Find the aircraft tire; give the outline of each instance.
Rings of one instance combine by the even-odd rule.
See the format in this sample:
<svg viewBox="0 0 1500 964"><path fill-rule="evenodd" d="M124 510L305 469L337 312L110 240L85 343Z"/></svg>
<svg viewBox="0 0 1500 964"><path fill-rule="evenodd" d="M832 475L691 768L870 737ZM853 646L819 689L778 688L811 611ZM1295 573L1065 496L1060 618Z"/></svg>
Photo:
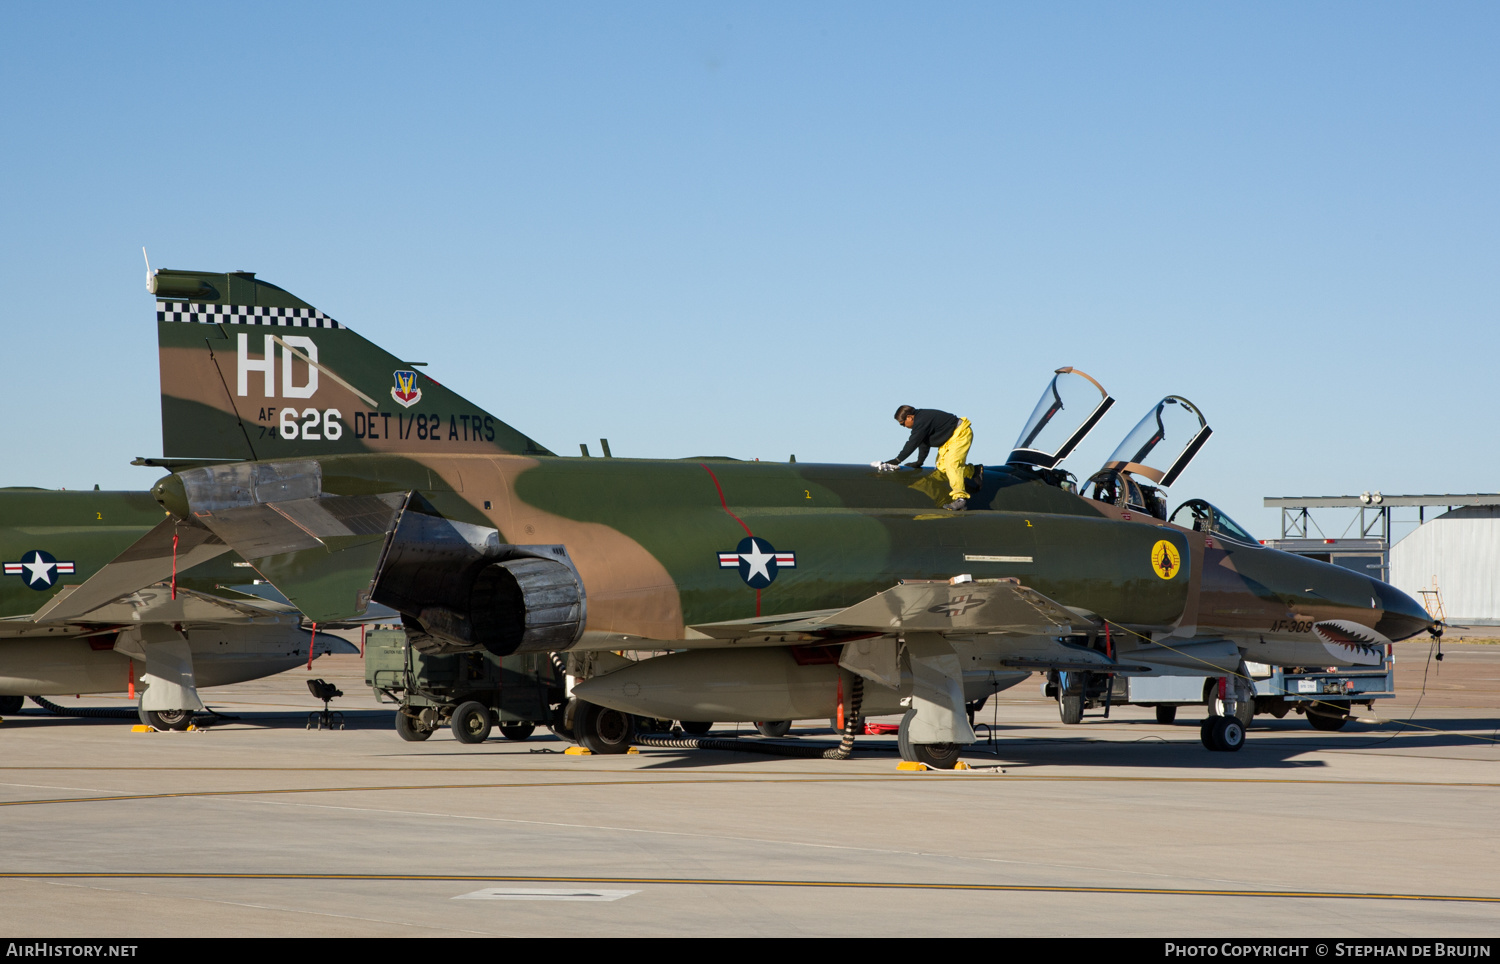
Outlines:
<svg viewBox="0 0 1500 964"><path fill-rule="evenodd" d="M401 739L411 742L418 742L427 740L432 734L432 730L421 727L414 718L403 711L398 709L395 715L395 729Z"/></svg>
<svg viewBox="0 0 1500 964"><path fill-rule="evenodd" d="M1071 725L1080 723L1083 717L1083 707L1084 699L1082 695L1059 695L1058 700L1061 722L1066 725Z"/></svg>
<svg viewBox="0 0 1500 964"><path fill-rule="evenodd" d="M1349 718L1346 710L1343 715L1335 715L1309 711L1305 714L1309 723L1314 729L1322 731L1334 731L1341 730L1346 724Z"/></svg>
<svg viewBox="0 0 1500 964"><path fill-rule="evenodd" d="M1214 722L1217 718L1211 716L1200 723L1200 740L1205 749L1212 751L1217 751L1212 736L1212 730Z"/></svg>
<svg viewBox="0 0 1500 964"><path fill-rule="evenodd" d="M781 721L761 722L755 724L757 732L763 736L771 738L779 738L787 736L791 729L792 721L788 720Z"/></svg>
<svg viewBox="0 0 1500 964"><path fill-rule="evenodd" d="M902 761L922 763L934 769L952 769L957 764L963 745L953 743L935 744L924 744L912 743L909 738L909 728L916 715L916 709L909 709L903 717L898 733L898 750Z"/></svg>
<svg viewBox="0 0 1500 964"><path fill-rule="evenodd" d="M962 745L953 743L943 744L910 744L917 761L935 769L953 769L959 761Z"/></svg>
<svg viewBox="0 0 1500 964"><path fill-rule="evenodd" d="M1154 708L1156 721L1160 724L1167 725L1172 725L1175 721L1177 709L1176 705L1159 705Z"/></svg>
<svg viewBox="0 0 1500 964"><path fill-rule="evenodd" d="M1213 744L1213 749L1223 752L1236 752L1243 747L1245 740L1245 729L1236 716L1215 717L1208 727L1210 738Z"/></svg>
<svg viewBox="0 0 1500 964"><path fill-rule="evenodd" d="M14 715L21 711L26 696L5 695L0 697L0 715Z"/></svg>
<svg viewBox="0 0 1500 964"><path fill-rule="evenodd" d="M580 700L577 705L574 728L580 745L596 754L623 754L629 750L634 738L634 720L629 714Z"/></svg>
<svg viewBox="0 0 1500 964"><path fill-rule="evenodd" d="M484 742L490 735L492 724L489 707L477 701L467 701L456 707L449 722L456 741L467 744L476 744Z"/></svg>
<svg viewBox="0 0 1500 964"><path fill-rule="evenodd" d="M529 738L535 730L535 724L527 722L500 724L498 728L502 736L508 740L517 741L523 741Z"/></svg>
<svg viewBox="0 0 1500 964"><path fill-rule="evenodd" d="M713 722L691 721L679 721L679 724L684 733L695 736L700 736L708 734L712 728Z"/></svg>
<svg viewBox="0 0 1500 964"><path fill-rule="evenodd" d="M165 711L143 711L147 724L158 730L165 730L186 731L193 721L193 710L167 710Z"/></svg>

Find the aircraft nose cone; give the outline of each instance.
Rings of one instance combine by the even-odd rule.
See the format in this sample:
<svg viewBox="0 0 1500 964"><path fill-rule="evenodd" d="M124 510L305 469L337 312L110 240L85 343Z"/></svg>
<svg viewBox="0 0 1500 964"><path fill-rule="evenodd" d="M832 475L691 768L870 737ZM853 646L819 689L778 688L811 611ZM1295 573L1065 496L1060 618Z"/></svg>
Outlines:
<svg viewBox="0 0 1500 964"><path fill-rule="evenodd" d="M1377 631L1392 640L1401 640L1431 629L1433 621L1424 608L1411 597L1392 586L1380 581L1371 579L1372 589L1384 613L1375 627Z"/></svg>

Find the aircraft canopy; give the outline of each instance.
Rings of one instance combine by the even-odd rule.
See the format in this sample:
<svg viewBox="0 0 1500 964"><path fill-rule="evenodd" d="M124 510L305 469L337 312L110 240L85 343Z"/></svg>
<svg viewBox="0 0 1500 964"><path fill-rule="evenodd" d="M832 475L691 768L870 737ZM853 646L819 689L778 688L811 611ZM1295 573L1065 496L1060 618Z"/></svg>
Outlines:
<svg viewBox="0 0 1500 964"><path fill-rule="evenodd" d="M1115 470L1140 476L1160 486L1170 486L1196 454L1212 432L1200 411L1184 397L1172 395L1166 397L1156 404L1125 438L1105 463L1102 470Z"/></svg>
<svg viewBox="0 0 1500 964"><path fill-rule="evenodd" d="M1114 401L1097 381L1082 371L1069 367L1056 369L1052 379L1022 431L1007 462L1052 468L1065 458L1098 422Z"/></svg>
<svg viewBox="0 0 1500 964"><path fill-rule="evenodd" d="M1253 545L1258 544L1256 539L1221 510L1202 499L1194 499L1183 503L1171 515L1170 522L1199 532L1216 534L1235 541Z"/></svg>

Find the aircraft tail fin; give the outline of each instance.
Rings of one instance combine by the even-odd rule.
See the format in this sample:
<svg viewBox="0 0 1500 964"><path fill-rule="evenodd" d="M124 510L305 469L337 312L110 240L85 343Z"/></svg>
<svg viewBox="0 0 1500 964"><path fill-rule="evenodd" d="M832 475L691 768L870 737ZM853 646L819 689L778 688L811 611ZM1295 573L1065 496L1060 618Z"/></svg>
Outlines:
<svg viewBox="0 0 1500 964"><path fill-rule="evenodd" d="M368 452L399 454L553 454L530 438L427 376L420 367L395 357L296 296L247 272L216 273L160 269L150 275L147 288L155 295L160 359L164 463L273 459Z"/></svg>

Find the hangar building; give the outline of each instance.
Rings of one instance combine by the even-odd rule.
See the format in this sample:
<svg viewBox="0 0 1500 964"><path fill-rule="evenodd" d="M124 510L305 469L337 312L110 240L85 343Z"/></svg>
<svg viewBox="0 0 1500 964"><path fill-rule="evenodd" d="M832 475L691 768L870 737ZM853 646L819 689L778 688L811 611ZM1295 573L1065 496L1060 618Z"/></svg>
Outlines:
<svg viewBox="0 0 1500 964"><path fill-rule="evenodd" d="M1264 505L1282 509L1282 537L1264 544L1317 558L1380 577L1414 598L1435 601L1422 593L1438 588L1446 622L1459 626L1500 626L1500 494L1390 495L1369 492L1356 496L1266 498ZM1313 516L1313 510L1358 509L1358 516L1335 538L1324 537L1336 527L1324 530ZM1417 523L1411 532L1392 544L1392 522ZM1413 519L1392 519L1397 509L1415 510ZM1357 521L1358 535L1351 539Z"/></svg>

